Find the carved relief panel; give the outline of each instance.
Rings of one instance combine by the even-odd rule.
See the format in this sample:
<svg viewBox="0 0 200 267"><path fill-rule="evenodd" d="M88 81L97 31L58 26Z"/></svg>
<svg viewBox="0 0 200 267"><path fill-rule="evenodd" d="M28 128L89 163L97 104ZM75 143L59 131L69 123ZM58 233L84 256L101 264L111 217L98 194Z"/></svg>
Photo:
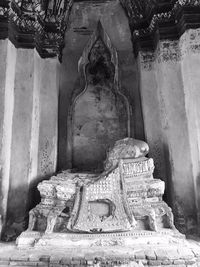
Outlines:
<svg viewBox="0 0 200 267"><path fill-rule="evenodd" d="M85 49L79 63L79 70L84 73L85 85L84 89L74 100L71 109L71 118L69 118L71 125L71 148L68 150L71 151L72 168L88 171L94 170L101 171L103 168L103 161L105 160L108 147L112 146L116 140L129 136L129 106L126 97L119 92L118 60L116 50L113 48L109 38L104 31L100 23L99 23L96 31L92 36L89 43Z"/></svg>

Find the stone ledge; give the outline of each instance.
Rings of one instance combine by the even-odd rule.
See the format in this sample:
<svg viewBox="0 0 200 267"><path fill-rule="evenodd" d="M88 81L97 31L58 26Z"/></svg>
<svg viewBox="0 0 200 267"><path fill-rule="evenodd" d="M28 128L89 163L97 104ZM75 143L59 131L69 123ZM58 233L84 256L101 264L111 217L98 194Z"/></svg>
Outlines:
<svg viewBox="0 0 200 267"><path fill-rule="evenodd" d="M50 261L45 262L37 261L39 262L21 261L0 261L0 267L7 266L27 266L27 267L31 266L56 267L78 267L85 266L104 267L123 266L132 267L147 265L152 267L154 266L158 267L159 266L175 267L200 266L200 262L196 262L195 260L186 260L188 261L180 260L174 260L173 263L169 260L168 262L165 260L149 260L145 262L143 262L139 260L135 260L127 258L128 259L113 259L115 258L106 259L100 258L102 259L96 259L98 258L92 259L93 258L87 260L84 258L77 257L72 259L68 258L63 258L57 262L48 262Z"/></svg>
<svg viewBox="0 0 200 267"><path fill-rule="evenodd" d="M27 266L62 267L81 267L85 266L100 267L110 267L119 266L128 267L147 266L154 267L152 266L183 267L200 267L200 243L180 239L175 243L165 243L166 239L164 238L163 244L145 243L137 244L137 246L132 246L128 247L122 246L114 246L106 247L100 246L81 249L77 247L62 249L58 247L51 247L51 248L43 246L42 248L27 248L19 249L15 246L5 247L4 250L2 245L0 248L0 267L7 266Z"/></svg>

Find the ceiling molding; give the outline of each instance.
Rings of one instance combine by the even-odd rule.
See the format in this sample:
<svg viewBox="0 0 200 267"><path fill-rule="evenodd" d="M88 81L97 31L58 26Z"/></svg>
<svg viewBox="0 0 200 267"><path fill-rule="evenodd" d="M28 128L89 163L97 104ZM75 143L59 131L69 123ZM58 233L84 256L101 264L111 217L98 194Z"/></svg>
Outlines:
<svg viewBox="0 0 200 267"><path fill-rule="evenodd" d="M6 39L8 36L8 21L9 5L9 1L4 0L0 0L0 39Z"/></svg>
<svg viewBox="0 0 200 267"><path fill-rule="evenodd" d="M64 45L64 34L67 26L71 8L73 4L73 0L0 0L0 39L8 38L13 42L16 47L27 48L36 48L42 58L48 57L61 56L62 49ZM158 40L167 39L177 39L183 34L186 29L200 27L200 0L119 0L128 18L131 31L134 50L136 54L141 50L155 50ZM85 1L86 4L90 1Z"/></svg>
<svg viewBox="0 0 200 267"><path fill-rule="evenodd" d="M42 58L60 55L62 48L64 44L64 35L67 25L69 13L73 2L73 0L12 0L8 1L4 0L0 0L0 39L9 38L17 48L36 48Z"/></svg>
<svg viewBox="0 0 200 267"><path fill-rule="evenodd" d="M155 49L159 40L165 39L176 40L184 33L186 29L192 28L196 28L200 27L200 0L146 0L120 0L121 4L125 11L129 20L129 23L132 35L132 39L135 53L137 54L139 50L146 50L150 51ZM138 4L141 2L147 2L146 9Z"/></svg>

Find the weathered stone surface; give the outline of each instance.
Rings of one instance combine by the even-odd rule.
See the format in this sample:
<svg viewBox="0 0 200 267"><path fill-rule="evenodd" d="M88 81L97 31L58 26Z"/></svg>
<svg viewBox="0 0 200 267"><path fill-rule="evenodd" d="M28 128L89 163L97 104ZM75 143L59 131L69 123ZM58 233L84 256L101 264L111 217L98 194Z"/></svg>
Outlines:
<svg viewBox="0 0 200 267"><path fill-rule="evenodd" d="M185 261L186 265L194 265L196 262L196 260L194 259L186 259Z"/></svg>
<svg viewBox="0 0 200 267"><path fill-rule="evenodd" d="M166 254L166 251L162 249L156 249L155 252L156 256L158 260L168 260L168 258Z"/></svg>
<svg viewBox="0 0 200 267"><path fill-rule="evenodd" d="M169 260L156 260L136 259L133 255L137 252L141 254L149 250L155 251L161 249L168 255L167 251L177 250L179 247L189 250L193 249L200 250L200 246L189 240L185 240L177 238L173 238L170 242L166 243L165 237L159 237L161 243L151 243L147 242L153 238L147 240L147 236L143 238L139 238L139 242L128 246L116 246L110 247L96 246L84 248L77 247L73 248L66 247L62 248L57 246L51 247L41 247L23 248L23 255L28 257L30 255L37 260L33 262L29 261L11 261L14 266L35 266L39 265L61 267L65 266L69 267L74 266L80 267L81 266L97 266L103 267L114 266L129 267L133 265L135 267L138 265L142 267L143 265L150 266L162 266L166 265L169 267L176 267L197 266L199 259L197 258L185 260L180 258L175 261ZM20 257L22 251L17 248L14 244L8 246L0 244L0 255L4 254L4 256L10 264L9 256L14 255ZM45 255L57 260L55 262L41 262L39 259ZM58 259L63 260L61 263Z"/></svg>
<svg viewBox="0 0 200 267"><path fill-rule="evenodd" d="M0 260L0 266L8 266L10 261L9 262L9 258L8 260Z"/></svg>
<svg viewBox="0 0 200 267"><path fill-rule="evenodd" d="M172 260L166 259L164 260L162 260L162 265L170 265L174 262Z"/></svg>
<svg viewBox="0 0 200 267"><path fill-rule="evenodd" d="M101 175L82 173L75 173L68 171L62 173L57 176L53 176L49 181L44 181L38 185L42 200L40 204L30 211L29 227L29 231L35 230L49 233L63 231L60 227L65 225L65 232L70 231L76 232L103 233L110 232L142 230L157 232L165 228L170 228L176 231L173 222L173 216L170 208L162 200L162 196L164 192L164 184L161 180L153 179L153 172L154 168L153 159L149 159L144 157L148 151L148 145L144 142L128 138L116 142L108 154L107 162L111 163L106 165L105 170ZM123 245L123 240L107 239L100 239L95 241L95 236L93 242L97 245L112 245L116 244ZM23 235L18 239L18 245L23 239Z"/></svg>
<svg viewBox="0 0 200 267"><path fill-rule="evenodd" d="M162 263L162 261L160 260L149 260L148 263L149 266L160 266Z"/></svg>
<svg viewBox="0 0 200 267"><path fill-rule="evenodd" d="M29 257L26 256L28 255L11 255L11 257L10 257L12 261L28 261Z"/></svg>
<svg viewBox="0 0 200 267"><path fill-rule="evenodd" d="M105 162L105 169L109 169L115 166L116 166L120 159L131 158L137 158L144 157L148 154L149 150L148 144L143 141L133 139L129 138L125 138L127 139L120 140L116 142L115 143L114 147L108 152L106 161Z"/></svg>
<svg viewBox="0 0 200 267"><path fill-rule="evenodd" d="M42 255L39 259L40 261L45 262L49 262L50 260L50 256L46 255Z"/></svg>
<svg viewBox="0 0 200 267"><path fill-rule="evenodd" d="M156 176L164 179L166 183L166 196L171 203L176 218L175 223L176 227L183 233L188 231L194 234L197 222L197 217L196 204L195 198L198 198L198 183L192 181L197 181L199 172L199 155L197 149L199 142L198 134L199 124L195 124L199 117L199 109L197 108L199 101L199 78L197 71L199 64L199 37L199 29L195 30L187 30L179 40L173 41L162 40L158 46L159 49L154 52L148 52L140 53L138 57L140 65L141 95L146 139L150 147L150 156L154 158L156 169ZM174 190L174 194L170 189L169 180L173 184ZM182 152L177 155L177 152L181 146ZM182 154L187 155L183 159L181 156ZM194 179L188 179L189 176Z"/></svg>
<svg viewBox="0 0 200 267"><path fill-rule="evenodd" d="M145 255L144 251L142 249L141 251L137 251L135 254L136 261L137 260L141 260L146 258Z"/></svg>
<svg viewBox="0 0 200 267"><path fill-rule="evenodd" d="M200 257L200 250L196 249L193 248L192 251L194 254L194 256L199 257Z"/></svg>
<svg viewBox="0 0 200 267"><path fill-rule="evenodd" d="M29 255L29 261L37 262L38 261L39 262L40 255L35 254L37 255L33 254L30 254L32 255Z"/></svg>
<svg viewBox="0 0 200 267"><path fill-rule="evenodd" d="M166 251L167 255L167 258L171 260L174 260L179 259L180 255L177 249L170 249Z"/></svg>
<svg viewBox="0 0 200 267"><path fill-rule="evenodd" d="M117 51L119 76L119 82L121 85L119 89L120 94L125 95L128 101L127 104L130 105L130 136L140 139L144 139L143 126L143 122L140 103L139 82L138 76L137 63L132 52L131 35L129 28L128 20L123 9L118 1L101 1L99 5L95 5L91 2L75 2L72 8L71 17L71 22L65 36L65 41L68 45L63 50L63 61L61 65L60 84L59 125L59 144L58 165L59 170L73 168L73 159L69 150L74 150L74 143L68 144L71 133L70 121L67 117L67 111L72 112L71 107L74 103L77 97L81 96L85 88L85 78L81 71L77 72L78 62L93 34L99 21L101 21L104 31L109 36L113 48ZM106 154L106 150L113 142L108 133L108 131L115 141L118 135L119 140L124 137L124 132L127 131L127 121L124 121L124 128L122 129L123 124L121 119L119 123L111 118L112 124L108 120L110 114L116 114L116 118L122 117L116 111L116 107L119 103L119 99L115 104L112 99L113 94L108 90L104 99L105 88L101 88L88 95L93 99L84 98L87 104L92 108L89 113L89 117L95 116L93 120L81 122L87 126L87 131L79 130L84 136L79 136L80 140L87 141L86 145L88 150L84 149L85 154L81 153L84 157L89 154L89 159L95 161L95 158L102 156L105 161ZM94 144L95 142L102 151L96 151ZM103 121L99 120L102 116L101 110L104 110L104 116ZM117 123L120 127L120 131L114 127ZM100 167L103 168L103 161L99 162ZM110 106L114 107L112 111L108 111ZM105 128L106 120L110 126ZM108 46L104 39L103 35L103 42ZM83 102L85 112L87 109ZM119 86L115 85L114 91ZM89 141L87 133L89 133L90 139ZM84 158L78 158L83 162ZM125 113L124 109L119 108ZM120 98L116 96L116 100ZM119 21L116 26L116 21ZM111 101L106 101L107 98ZM81 116L81 109L79 113ZM118 79L116 75L115 79Z"/></svg>
<svg viewBox="0 0 200 267"><path fill-rule="evenodd" d="M66 264L70 264L71 262L71 258L65 258L63 257L60 262L60 263L65 265Z"/></svg>
<svg viewBox="0 0 200 267"><path fill-rule="evenodd" d="M59 264L59 263L61 259L57 256L51 256L50 259L50 263L55 264Z"/></svg>
<svg viewBox="0 0 200 267"><path fill-rule="evenodd" d="M145 253L147 259L150 260L156 260L156 255L154 251L155 250L146 250Z"/></svg>
<svg viewBox="0 0 200 267"><path fill-rule="evenodd" d="M124 138L129 135L130 117L129 107L127 106L128 100L119 87L118 72L118 61L117 52L103 28L101 22L99 21L96 29L90 38L89 43L87 44L79 61L79 72L85 72L85 77L86 87L72 102L72 123L71 128L72 135L70 139L73 151L73 168L83 171L87 171L102 170L106 154L106 150L118 140Z"/></svg>
<svg viewBox="0 0 200 267"><path fill-rule="evenodd" d="M172 264L179 265L183 264L184 266L185 262L185 261L181 259L177 259L172 262L174 263Z"/></svg>
<svg viewBox="0 0 200 267"><path fill-rule="evenodd" d="M194 256L193 251L192 253L191 249L187 248L179 248L178 250L179 256L180 258L185 259L192 259Z"/></svg>

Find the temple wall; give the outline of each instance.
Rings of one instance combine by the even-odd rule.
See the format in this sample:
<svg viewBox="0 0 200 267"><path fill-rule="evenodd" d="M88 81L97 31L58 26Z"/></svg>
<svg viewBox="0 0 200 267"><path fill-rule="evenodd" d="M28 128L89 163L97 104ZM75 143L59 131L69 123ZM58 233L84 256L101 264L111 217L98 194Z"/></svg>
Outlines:
<svg viewBox="0 0 200 267"><path fill-rule="evenodd" d="M0 177L1 185L1 200L0 205L1 203L1 208L2 224L4 225L6 219L7 211L8 200L8 196L10 181L9 177L10 173L11 141L12 143L12 124L14 104L14 81L15 77L16 55L16 50L12 43L7 40L1 40L1 62L4 64L1 64L1 86L0 91L1 89L1 115L0 119L1 119L0 123L1 127L1 149L0 153L1 159L0 157L1 163L1 179Z"/></svg>
<svg viewBox="0 0 200 267"><path fill-rule="evenodd" d="M192 165L192 172L191 179L193 179L194 187L195 202L197 209L197 216L198 224L199 226L200 212L200 197L199 193L200 185L199 179L200 175L200 110L199 106L200 100L200 91L199 93L200 83L199 71L200 61L200 49L199 45L200 41L200 29L196 30L189 30L184 34L182 36L180 40L180 49L182 57L181 64L183 80L184 89L185 97L185 106L188 125L189 139L191 157Z"/></svg>
<svg viewBox="0 0 200 267"><path fill-rule="evenodd" d="M140 53L138 58L140 65L140 75L141 95L145 129L146 139L150 146L151 155L155 161L157 171L156 175L166 181L167 200L173 208L176 224L181 231L194 232L197 224L197 217L199 205L198 187L199 167L199 117L198 110L199 96L198 91L200 79L197 72L199 61L199 50L195 44L199 35L198 31L190 30L185 33L179 41L160 41L155 53ZM191 53L191 45L194 49ZM188 43L188 42L190 42L190 49Z"/></svg>
<svg viewBox="0 0 200 267"><path fill-rule="evenodd" d="M58 88L57 67L57 63L58 65L57 59L49 59L41 60L40 77L41 77L40 92L40 116L39 139L39 143L38 174L43 177L55 171L56 167L57 149L57 129L58 107Z"/></svg>
<svg viewBox="0 0 200 267"><path fill-rule="evenodd" d="M31 168L29 176L30 189L30 193L32 196L30 200L30 207L35 206L39 199L40 199L38 191L36 188L37 185L41 180L49 178L56 170L57 164L57 138L58 106L58 60L55 58L45 59L41 59L35 51L35 68L34 73L35 77L34 88L34 92L33 96L34 102L32 114L32 132L31 155Z"/></svg>
<svg viewBox="0 0 200 267"><path fill-rule="evenodd" d="M10 169L9 178L10 184L9 188L8 205L8 211L7 215L10 221L16 221L20 222L24 220L24 212L26 209L28 198L28 179L27 179L30 166L30 145L31 131L32 109L31 111L32 104L33 82L34 58L34 51L30 50L18 49L17 51L15 72L14 89L14 106L12 120L12 134L10 162Z"/></svg>
<svg viewBox="0 0 200 267"><path fill-rule="evenodd" d="M47 178L55 172L57 160L57 120L58 112L57 59L41 59L35 50L29 49L17 49L7 40L0 43L1 54L3 64L1 66L3 75L0 80L1 98L2 103L1 106L0 129L2 138L1 143L1 213L5 229L12 227L12 231L11 236L17 234L26 227L27 215L28 210L38 201L36 186L41 179Z"/></svg>
<svg viewBox="0 0 200 267"><path fill-rule="evenodd" d="M156 74L156 70L155 55L151 51L147 53L140 53L138 57L138 64L140 72L139 74L140 80L140 84L141 100L143 113L144 125L145 137L149 145L150 149L149 156L154 158L155 166L155 177L161 177L165 182L166 189L168 190L168 170L166 160L166 156L167 152L166 149L166 145L164 142L164 138L162 128L162 120L159 107L159 91ZM170 198L169 193L165 197L169 202Z"/></svg>
<svg viewBox="0 0 200 267"><path fill-rule="evenodd" d="M55 171L71 167L71 160L68 156L69 138L68 134L71 129L68 123L73 99L85 89L85 81L82 73L78 70L79 60L99 20L117 51L119 62L119 79L121 83L120 91L128 98L131 108L131 136L148 142L150 149L149 156L154 158L156 168L154 176L164 180L166 184L165 198L174 211L176 224L182 231L194 232L200 217L200 133L200 77L199 73L200 59L200 30L187 30L178 41L172 41L166 40L160 41L155 52L139 52L138 58L134 57L128 20L118 1L95 4L87 1L87 3L74 2L68 27L65 36L65 46L63 50L62 63L58 64L57 58L42 59L34 49L16 49L9 40L0 40L0 171L0 211L4 225L7 219L7 225L13 227L16 234L21 231L24 226L28 210L38 202L39 198L36 186L41 180L49 178Z"/></svg>
<svg viewBox="0 0 200 267"><path fill-rule="evenodd" d="M178 44L175 42L162 42L159 48L160 52L157 69L157 76L160 92L160 101L162 109L161 115L163 124L162 127L165 133L165 140L168 146L170 167L171 174L168 178L171 185L172 202L172 206L177 217L181 216L181 214L177 214L179 205L183 209L183 213L185 217L185 221L187 228L191 228L195 227L196 219L196 211L194 198L190 197L194 194L194 185L192 177L192 163L190 148L188 127L188 123L185 106L185 96L182 76L181 61ZM165 47L167 47L167 53ZM191 177L189 180L188 177Z"/></svg>
<svg viewBox="0 0 200 267"><path fill-rule="evenodd" d="M96 29L98 21L100 20L105 31L109 37L113 46L117 50L119 62L119 79L121 83L121 91L129 100L132 105L130 126L131 128L131 135L144 140L143 123L140 102L139 84L137 64L132 51L131 36L127 18L121 6L118 1L113 1L99 4L93 3L74 3L71 13L69 25L65 35L65 47L63 51L63 60L60 69L60 91L59 114L59 139L58 162L58 169L65 169L71 167L71 160L67 152L67 132L71 130L68 124L67 126L69 110L73 102L74 96L78 96L83 91L85 86L85 82L84 78L78 70L78 62L94 30Z"/></svg>

